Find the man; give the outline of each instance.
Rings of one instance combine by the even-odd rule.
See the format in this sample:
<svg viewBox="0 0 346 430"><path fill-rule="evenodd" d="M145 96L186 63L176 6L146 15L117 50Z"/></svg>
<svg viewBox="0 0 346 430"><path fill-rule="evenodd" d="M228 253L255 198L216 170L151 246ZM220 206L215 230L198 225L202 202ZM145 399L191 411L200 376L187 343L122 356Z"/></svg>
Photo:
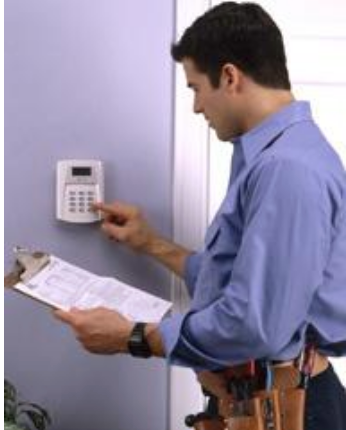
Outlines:
<svg viewBox="0 0 346 430"><path fill-rule="evenodd" d="M183 65L188 87L194 91L194 111L203 115L220 140L231 141L234 147L230 183L224 200L207 232L204 248L198 252L192 252L161 237L149 226L137 208L123 203L98 204L94 207L104 213L103 229L107 236L138 251L148 254L186 280L192 299L191 308L186 314L171 316L159 324L135 324L114 311L104 309L57 311L56 316L70 325L85 348L92 352L105 354L122 352L144 357L152 355L165 356L170 363L194 368L200 375L201 381L216 394L222 396L225 390L223 375L212 371L252 360L268 360L285 364L298 356L304 346L306 338L313 339L318 351L308 391L305 428L309 430L346 430L346 394L325 356L346 354L346 178L341 162L312 119L308 103L295 101L290 85L281 33L269 15L257 4L226 2L210 10L187 29L179 42L172 47L172 57Z"/></svg>

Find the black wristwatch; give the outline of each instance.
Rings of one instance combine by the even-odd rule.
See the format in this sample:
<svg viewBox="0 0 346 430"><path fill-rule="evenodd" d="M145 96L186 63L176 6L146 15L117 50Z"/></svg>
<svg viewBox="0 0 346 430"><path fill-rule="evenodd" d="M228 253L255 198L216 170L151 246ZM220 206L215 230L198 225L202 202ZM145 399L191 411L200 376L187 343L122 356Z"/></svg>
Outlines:
<svg viewBox="0 0 346 430"><path fill-rule="evenodd" d="M130 337L128 341L128 349L131 355L135 357L148 358L152 356L152 352L145 336L145 329L146 323L141 322L137 322L134 327L131 333Z"/></svg>

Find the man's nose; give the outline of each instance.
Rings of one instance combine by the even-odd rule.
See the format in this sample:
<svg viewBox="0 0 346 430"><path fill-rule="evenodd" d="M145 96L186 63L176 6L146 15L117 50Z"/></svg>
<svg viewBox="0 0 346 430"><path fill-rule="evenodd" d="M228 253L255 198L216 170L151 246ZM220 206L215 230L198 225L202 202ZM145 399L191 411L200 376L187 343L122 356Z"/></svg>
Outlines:
<svg viewBox="0 0 346 430"><path fill-rule="evenodd" d="M198 100L196 99L198 98L194 98L193 109L194 113L197 114L202 113L203 111L202 107Z"/></svg>

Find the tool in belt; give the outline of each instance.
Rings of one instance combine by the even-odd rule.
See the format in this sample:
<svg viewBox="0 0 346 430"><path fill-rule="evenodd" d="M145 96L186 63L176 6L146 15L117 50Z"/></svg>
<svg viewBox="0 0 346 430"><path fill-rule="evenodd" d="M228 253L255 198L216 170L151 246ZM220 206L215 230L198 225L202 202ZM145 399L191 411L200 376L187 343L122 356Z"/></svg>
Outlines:
<svg viewBox="0 0 346 430"><path fill-rule="evenodd" d="M315 355L315 347L309 343L299 358L290 364L281 366L269 361L252 361L242 365L229 368L222 371L227 383L227 389L228 395L219 399L204 390L205 394L209 400L205 411L198 414L186 417L185 423L188 427L192 427L196 430L304 430L304 418L305 396L308 383L312 373Z"/></svg>

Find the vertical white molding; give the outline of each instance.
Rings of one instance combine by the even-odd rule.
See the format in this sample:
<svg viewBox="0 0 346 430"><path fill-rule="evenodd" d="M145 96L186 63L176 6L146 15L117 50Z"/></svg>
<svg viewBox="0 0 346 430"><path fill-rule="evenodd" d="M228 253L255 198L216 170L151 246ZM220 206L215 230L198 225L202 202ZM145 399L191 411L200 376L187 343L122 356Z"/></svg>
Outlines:
<svg viewBox="0 0 346 430"><path fill-rule="evenodd" d="M202 243L207 224L208 190L208 128L204 120L193 114L193 103L190 91L186 87L186 81L181 65L177 63L175 71L174 143L174 168L173 187L174 209L174 224L173 231L174 241L183 245L190 249L198 249ZM202 405L202 397L200 388L192 370L174 366L169 369L169 409L168 426L169 430L175 430L184 428L184 419L189 414L201 411ZM210 0L177 0L176 5L176 41L180 37L185 29L194 21L196 17L204 13L210 6ZM175 311L180 312L186 310L189 300L184 283L174 276L172 283L172 298Z"/></svg>

